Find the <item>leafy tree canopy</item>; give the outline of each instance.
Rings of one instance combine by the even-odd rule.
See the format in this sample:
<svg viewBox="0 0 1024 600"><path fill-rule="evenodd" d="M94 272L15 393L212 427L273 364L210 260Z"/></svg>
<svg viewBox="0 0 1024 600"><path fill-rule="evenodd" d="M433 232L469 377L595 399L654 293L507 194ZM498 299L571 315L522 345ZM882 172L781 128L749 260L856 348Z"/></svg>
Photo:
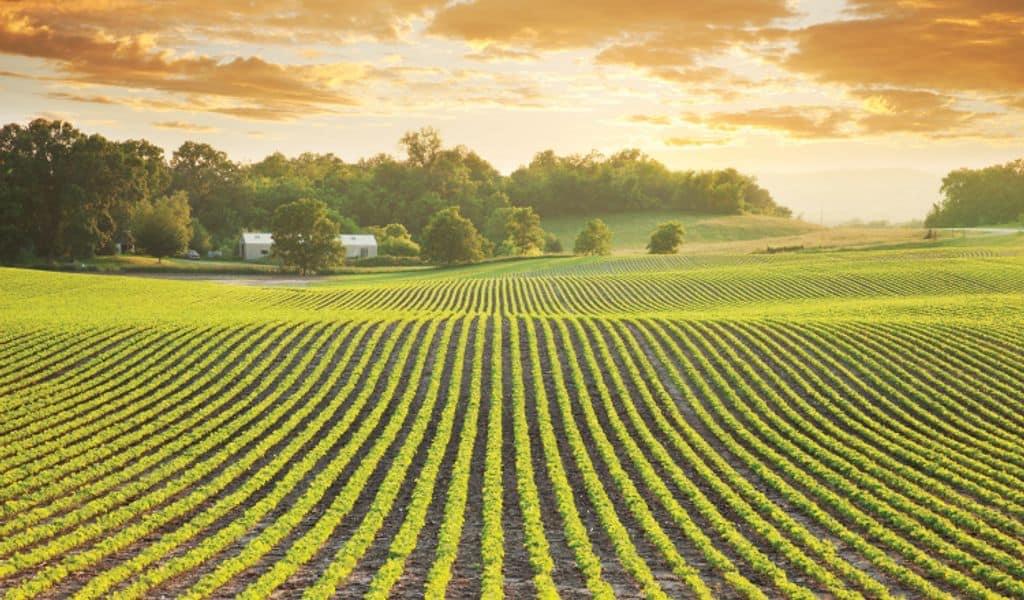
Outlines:
<svg viewBox="0 0 1024 600"><path fill-rule="evenodd" d="M978 169L959 169L948 174L943 180L941 190L943 199L933 207L925 221L926 227L968 227L1016 222L1024 215L1024 158L1004 164Z"/></svg>
<svg viewBox="0 0 1024 600"><path fill-rule="evenodd" d="M429 262L446 265L475 262L484 258L483 239L471 221L463 216L458 207L450 207L436 213L430 220L423 233L422 254Z"/></svg>
<svg viewBox="0 0 1024 600"><path fill-rule="evenodd" d="M283 265L297 268L301 276L323 270L340 263L344 256L344 249L338 239L339 227L328 215L327 207L322 201L311 199L302 199L280 206L275 210L272 229L273 240L272 253L281 259Z"/></svg>
<svg viewBox="0 0 1024 600"><path fill-rule="evenodd" d="M193 235L193 227L187 195L183 192L178 192L168 197L161 198L153 202L143 202L138 208L133 220L132 232L138 246L161 262L163 257L178 254L188 249L188 244Z"/></svg>

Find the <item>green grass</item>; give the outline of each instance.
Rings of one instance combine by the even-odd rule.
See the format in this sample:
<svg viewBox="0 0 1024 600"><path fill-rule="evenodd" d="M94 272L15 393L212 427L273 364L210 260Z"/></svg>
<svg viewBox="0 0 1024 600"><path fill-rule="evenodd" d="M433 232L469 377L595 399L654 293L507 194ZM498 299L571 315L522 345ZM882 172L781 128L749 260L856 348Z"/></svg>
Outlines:
<svg viewBox="0 0 1024 600"><path fill-rule="evenodd" d="M613 248L615 252L630 253L644 252L651 233L660 223L671 220L681 221L685 225L687 242L692 243L739 241L791 236L818 230L819 226L794 219L786 219L753 215L698 215L665 211L641 211L597 215L607 223L613 234ZM560 239L566 251L571 251L575 238L589 218L573 216L569 217L556 217L543 219L542 226Z"/></svg>
<svg viewBox="0 0 1024 600"><path fill-rule="evenodd" d="M243 287L211 282L0 268L0 593L7 597L164 597L503 596L788 597L1023 597L1024 582L1024 235L767 255L729 252L667 256L555 257L492 261L467 267L336 276L309 287Z"/></svg>

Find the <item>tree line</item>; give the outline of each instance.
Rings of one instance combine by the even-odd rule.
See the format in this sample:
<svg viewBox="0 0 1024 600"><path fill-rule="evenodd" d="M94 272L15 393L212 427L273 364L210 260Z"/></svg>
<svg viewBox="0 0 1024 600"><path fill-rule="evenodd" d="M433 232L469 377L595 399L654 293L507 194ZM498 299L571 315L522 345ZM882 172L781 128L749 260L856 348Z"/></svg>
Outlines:
<svg viewBox="0 0 1024 600"><path fill-rule="evenodd" d="M968 227L1014 223L1024 224L1024 158L1003 164L979 169L961 169L950 172L943 180L941 188L942 200L933 206L925 221L926 227Z"/></svg>
<svg viewBox="0 0 1024 600"><path fill-rule="evenodd" d="M276 209L304 198L322 203L330 220L344 233L371 231L379 234L390 224L401 224L407 235L385 237L397 253L411 253L423 240L432 217L452 207L481 234L481 254L561 249L539 226L540 217L560 215L590 215L647 209L666 209L710 213L752 213L788 215L755 180L732 169L716 171L673 171L635 149L611 155L559 156L550 151L539 153L530 164L506 176L465 146L445 147L437 131L429 128L408 133L399 140L406 157L381 154L352 163L331 154L305 153L291 159L277 152L255 163L240 164L209 144L187 141L167 157L161 148L145 140L111 141L100 135L83 133L67 122L38 119L24 125L11 123L0 129L0 258L11 260L32 256L48 259L83 258L133 246L140 214L181 215L180 204L187 203L190 226L188 247L233 252L241 231L272 230Z"/></svg>

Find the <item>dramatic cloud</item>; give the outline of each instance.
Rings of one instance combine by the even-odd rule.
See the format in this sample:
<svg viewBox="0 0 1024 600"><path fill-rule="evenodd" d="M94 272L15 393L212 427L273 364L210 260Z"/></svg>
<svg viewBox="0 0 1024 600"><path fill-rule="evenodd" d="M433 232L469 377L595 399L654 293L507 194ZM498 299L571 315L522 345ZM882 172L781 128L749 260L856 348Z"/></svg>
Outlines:
<svg viewBox="0 0 1024 600"><path fill-rule="evenodd" d="M821 81L857 85L883 85L951 91L973 90L991 92L1020 91L1024 85L1024 4L1018 0L959 0L896 2L885 0L852 0L856 18L819 24L793 33L798 49L784 61L785 67L814 76Z"/></svg>
<svg viewBox="0 0 1024 600"><path fill-rule="evenodd" d="M152 37L144 34L119 38L99 33L67 32L20 17L7 16L6 21L0 21L0 52L54 61L67 80L84 83L233 99L257 105L260 109L285 114L291 112L316 112L330 106L354 104L353 100L341 91L342 84L355 77L358 69L350 65L307 65L291 66L275 64L257 57L235 58L223 61L209 56L179 55L170 50L157 48Z"/></svg>
<svg viewBox="0 0 1024 600"><path fill-rule="evenodd" d="M452 120L474 115L531 113L540 127L563 125L578 134L588 122L616 123L622 143L682 146L720 143L745 132L767 132L798 140L945 138L1006 139L1024 118L1024 4L1021 0L846 0L838 13L830 0L734 0L691 3L671 0L222 0L10 0L0 3L0 76L5 92L18 91L17 101L34 111L32 97L53 104L42 107L115 123L127 108L145 126L185 130L194 121L208 121L222 133L232 131L231 120L266 121L268 139L276 139L275 121L314 127L329 123L353 125L361 118ZM683 121L696 126L676 137L653 136ZM600 147L593 134L578 137Z"/></svg>

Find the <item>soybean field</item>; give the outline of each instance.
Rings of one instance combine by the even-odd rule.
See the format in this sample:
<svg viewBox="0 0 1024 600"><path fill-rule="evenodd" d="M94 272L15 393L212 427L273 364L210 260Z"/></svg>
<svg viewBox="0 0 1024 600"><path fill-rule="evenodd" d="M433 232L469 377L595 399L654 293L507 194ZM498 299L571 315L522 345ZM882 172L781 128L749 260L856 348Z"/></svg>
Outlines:
<svg viewBox="0 0 1024 600"><path fill-rule="evenodd" d="M0 594L8 598L349 598L360 597L613 598L1024 598L1024 240L1015 237L962 243L770 255L634 256L529 259L450 269L337 277L302 287L276 287L0 269Z"/></svg>

